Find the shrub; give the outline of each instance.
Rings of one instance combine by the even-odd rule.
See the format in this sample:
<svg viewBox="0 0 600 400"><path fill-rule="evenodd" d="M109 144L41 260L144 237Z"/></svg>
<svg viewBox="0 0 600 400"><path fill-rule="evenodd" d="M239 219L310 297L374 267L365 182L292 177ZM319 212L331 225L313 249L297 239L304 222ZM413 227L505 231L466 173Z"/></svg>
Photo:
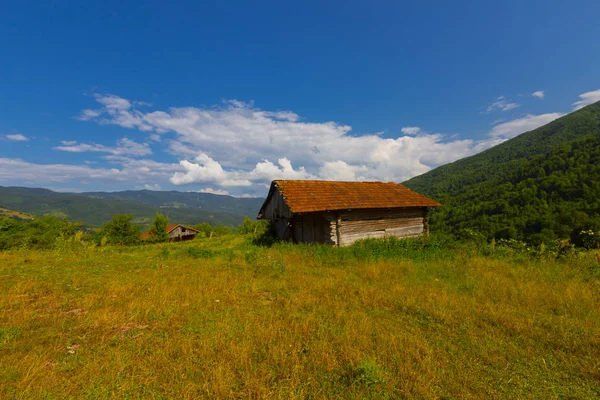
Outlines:
<svg viewBox="0 0 600 400"><path fill-rule="evenodd" d="M55 241L54 247L58 254L64 253L81 252L86 252L94 250L94 243L88 240L84 240L84 235L86 234L83 230L79 230L73 235L66 236L61 234Z"/></svg>
<svg viewBox="0 0 600 400"><path fill-rule="evenodd" d="M242 224L238 226L237 230L236 232L240 234L247 235L249 234L254 235L261 235L266 231L270 229L270 225L269 220L254 220L246 216L245 216Z"/></svg>
<svg viewBox="0 0 600 400"><path fill-rule="evenodd" d="M474 244L481 245L487 243L487 237L483 234L478 231L468 228L464 228L466 229L461 229L456 232L456 239L465 242L476 243Z"/></svg>
<svg viewBox="0 0 600 400"><path fill-rule="evenodd" d="M169 234L166 232L169 221L168 217L165 216L158 212L156 212L156 215L149 228L148 232L150 235L150 242L169 242Z"/></svg>
<svg viewBox="0 0 600 400"><path fill-rule="evenodd" d="M233 233L233 229L230 227L222 225L218 225L213 227L214 231L213 232L213 236L221 236L228 235Z"/></svg>
<svg viewBox="0 0 600 400"><path fill-rule="evenodd" d="M583 230L579 232L579 235L577 235L577 244L581 247L588 249L600 249L600 232L595 232L590 229L588 230Z"/></svg>
<svg viewBox="0 0 600 400"><path fill-rule="evenodd" d="M69 222L68 220L59 218L52 216L43 216L30 221L18 221L10 218L0 217L0 250L19 247L33 249L50 249L55 247L58 238L71 238L80 228L80 224Z"/></svg>
<svg viewBox="0 0 600 400"><path fill-rule="evenodd" d="M0 250L10 249L8 248L16 247L19 240L20 234L25 228L26 224L11 218L5 217L0 217Z"/></svg>
<svg viewBox="0 0 600 400"><path fill-rule="evenodd" d="M275 241L272 224L271 220L253 220L246 216L245 216L242 224L238 227L236 232L240 234L250 236L255 245L268 246L272 245Z"/></svg>
<svg viewBox="0 0 600 400"><path fill-rule="evenodd" d="M199 238L212 237L216 237L226 235L233 233L232 228L222 225L213 226L207 222L198 224L192 227L200 232L200 234L196 236Z"/></svg>
<svg viewBox="0 0 600 400"><path fill-rule="evenodd" d="M193 226L194 229L198 230L200 234L196 236L199 237L210 237L213 231L213 227L207 222L203 222L203 223Z"/></svg>
<svg viewBox="0 0 600 400"><path fill-rule="evenodd" d="M518 237L518 233L515 227L513 226L505 226L500 228L495 232L494 237L495 239L506 240L512 240L517 238Z"/></svg>
<svg viewBox="0 0 600 400"><path fill-rule="evenodd" d="M132 224L133 215L129 214L117 214L112 216L112 220L104 225L100 230L97 236L98 240L105 238L107 244L127 245L131 245L139 243L140 229L139 227Z"/></svg>

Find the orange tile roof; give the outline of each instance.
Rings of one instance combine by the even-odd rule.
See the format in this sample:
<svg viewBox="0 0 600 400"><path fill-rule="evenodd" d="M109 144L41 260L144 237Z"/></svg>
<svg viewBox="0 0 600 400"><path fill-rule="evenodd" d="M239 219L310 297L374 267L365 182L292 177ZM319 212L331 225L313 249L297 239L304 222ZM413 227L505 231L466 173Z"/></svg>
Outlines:
<svg viewBox="0 0 600 400"><path fill-rule="evenodd" d="M181 224L169 224L166 228L166 232L168 233L170 232L179 226Z"/></svg>
<svg viewBox="0 0 600 400"><path fill-rule="evenodd" d="M400 184L379 182L351 182L304 180L277 180L272 182L271 189L269 193L269 198L276 188L281 192L286 203L293 213L298 213L354 209L371 209L413 207L441 207L439 203L415 192Z"/></svg>

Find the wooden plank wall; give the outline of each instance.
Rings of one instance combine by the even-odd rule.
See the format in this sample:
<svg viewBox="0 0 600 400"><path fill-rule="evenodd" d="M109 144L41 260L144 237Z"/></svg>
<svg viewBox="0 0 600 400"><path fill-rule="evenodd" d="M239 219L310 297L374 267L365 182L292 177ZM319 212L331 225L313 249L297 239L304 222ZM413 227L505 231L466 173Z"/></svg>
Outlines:
<svg viewBox="0 0 600 400"><path fill-rule="evenodd" d="M171 239L176 239L181 240L194 238L197 232L187 229L186 228L186 232L183 232L181 226L179 226L169 233L170 240Z"/></svg>
<svg viewBox="0 0 600 400"><path fill-rule="evenodd" d="M402 237L412 237L421 235L426 232L427 208L406 208L404 209L378 210L366 210L346 211L337 213L333 212L313 213L298 215L294 215L292 222L294 239L296 242L307 243L317 242L343 246L349 245L360 239L369 238L382 238L391 236Z"/></svg>
<svg viewBox="0 0 600 400"><path fill-rule="evenodd" d="M269 202L266 205L264 209L264 213L263 217L265 218L275 220L273 219L281 218L292 219L292 213L282 196L280 191L276 190L271 197Z"/></svg>
<svg viewBox="0 0 600 400"><path fill-rule="evenodd" d="M265 205L263 218L270 219L273 223L276 237L285 240L289 239L291 233L289 227L293 216L291 211L285 202L280 192L277 189L270 198L270 201Z"/></svg>
<svg viewBox="0 0 600 400"><path fill-rule="evenodd" d="M408 208L404 209L380 210L361 210L342 212L339 215L340 219L332 227L332 229L339 229L340 240L339 245L346 246L351 244L358 240L366 238L380 238L392 236L401 237L410 237L422 235L426 231L425 224L427 213L427 208Z"/></svg>
<svg viewBox="0 0 600 400"><path fill-rule="evenodd" d="M313 243L311 242L321 243L336 244L335 237L332 240L331 233L331 220L332 216L328 213L309 213L311 214L295 215L293 221L294 238L296 242L305 243Z"/></svg>

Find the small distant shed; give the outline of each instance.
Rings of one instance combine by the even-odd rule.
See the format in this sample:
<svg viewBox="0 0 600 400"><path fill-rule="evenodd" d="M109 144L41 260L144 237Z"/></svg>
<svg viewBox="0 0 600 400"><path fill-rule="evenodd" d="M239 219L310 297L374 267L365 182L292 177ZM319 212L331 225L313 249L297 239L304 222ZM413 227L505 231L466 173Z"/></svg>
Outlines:
<svg viewBox="0 0 600 400"><path fill-rule="evenodd" d="M360 239L369 238L420 236L429 232L428 219L429 207L441 207L439 203L415 192L400 184L379 182L348 182L305 180L277 180L272 182L268 195L258 215L258 219L267 219L272 220L276 236L281 239L306 243L315 242L343 246L349 245Z"/></svg>
<svg viewBox="0 0 600 400"><path fill-rule="evenodd" d="M180 241L193 239L199 231L193 228L189 227L179 224L171 224L166 227L166 232L168 233L170 241ZM151 239L152 234L149 232L145 232L139 237L143 240Z"/></svg>

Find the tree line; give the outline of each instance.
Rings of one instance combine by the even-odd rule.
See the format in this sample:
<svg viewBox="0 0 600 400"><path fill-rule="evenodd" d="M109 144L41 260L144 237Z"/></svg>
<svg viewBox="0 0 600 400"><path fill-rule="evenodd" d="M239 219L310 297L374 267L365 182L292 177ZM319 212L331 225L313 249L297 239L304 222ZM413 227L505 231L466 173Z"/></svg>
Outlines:
<svg viewBox="0 0 600 400"><path fill-rule="evenodd" d="M166 230L169 223L168 217L157 212L148 230L150 235L146 241L141 239L141 227L132 222L134 216L130 214L116 214L98 230L89 229L76 222L71 222L66 219L53 216L44 216L29 220L0 216L0 250L19 248L28 249L53 249L61 242L78 236L78 240L99 246L112 245L138 245L154 243L169 242L169 236ZM268 221L255 221L245 216L243 223L235 229L224 225L215 225L205 222L190 226L200 232L195 236L202 238L217 237L234 233L243 234L262 234L268 230Z"/></svg>

